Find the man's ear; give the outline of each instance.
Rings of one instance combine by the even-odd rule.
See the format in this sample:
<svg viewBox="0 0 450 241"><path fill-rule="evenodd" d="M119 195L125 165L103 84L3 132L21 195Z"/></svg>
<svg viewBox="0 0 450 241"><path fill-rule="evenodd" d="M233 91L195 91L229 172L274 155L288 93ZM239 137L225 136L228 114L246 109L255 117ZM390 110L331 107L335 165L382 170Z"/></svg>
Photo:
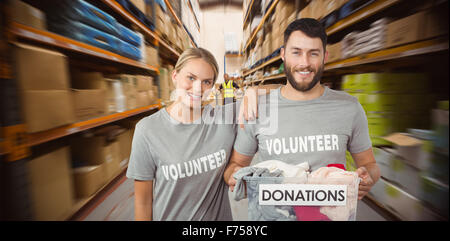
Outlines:
<svg viewBox="0 0 450 241"><path fill-rule="evenodd" d="M285 60L285 48L286 47L282 46L280 52L281 59L282 59L284 63Z"/></svg>
<svg viewBox="0 0 450 241"><path fill-rule="evenodd" d="M324 61L324 63L327 63L328 59L328 54L329 54L327 50L325 50Z"/></svg>

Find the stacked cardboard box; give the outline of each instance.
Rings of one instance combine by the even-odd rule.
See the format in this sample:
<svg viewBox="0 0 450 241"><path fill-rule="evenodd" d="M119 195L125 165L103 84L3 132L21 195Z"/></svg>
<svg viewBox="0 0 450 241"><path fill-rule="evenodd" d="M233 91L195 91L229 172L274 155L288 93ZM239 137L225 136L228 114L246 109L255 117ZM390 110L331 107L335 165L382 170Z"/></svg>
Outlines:
<svg viewBox="0 0 450 241"><path fill-rule="evenodd" d="M100 129L95 133L89 133L82 136L78 136L71 140L72 156L74 163L73 175L75 186L75 193L78 198L88 197L92 195L108 181L118 174L120 163L120 148L119 143L113 134L109 133L106 126L104 130Z"/></svg>
<svg viewBox="0 0 450 241"><path fill-rule="evenodd" d="M83 72L73 69L71 71L72 91L75 114L76 120L80 121L107 114L106 99L106 85L104 81L102 73L96 72Z"/></svg>
<svg viewBox="0 0 450 241"><path fill-rule="evenodd" d="M133 135L134 133L134 127L130 129L124 129L124 132L123 132L118 136L117 141L118 139L120 154L119 153L120 162L120 167L124 167L129 160L129 157L131 152Z"/></svg>
<svg viewBox="0 0 450 241"><path fill-rule="evenodd" d="M434 210L438 210L441 216L448 217L448 156L442 157L438 150L434 145L435 135L434 131L413 129L405 133L394 133L384 137L394 148L374 148L374 155L380 168L380 172L383 178L394 184L405 193L427 204L427 206L432 206ZM390 199L385 200L390 202Z"/></svg>
<svg viewBox="0 0 450 241"><path fill-rule="evenodd" d="M423 11L401 19L395 21L387 25L387 40L386 47L393 47L399 45L417 41L438 36L443 34L448 33L448 14L444 13L442 9L434 9L427 11Z"/></svg>
<svg viewBox="0 0 450 241"><path fill-rule="evenodd" d="M171 21L170 16L169 17L159 4L154 4L155 18L154 16L155 25L156 29L164 36L167 36L167 31L168 33L167 27L169 22Z"/></svg>
<svg viewBox="0 0 450 241"><path fill-rule="evenodd" d="M374 155L378 163L379 163L381 175L386 179L391 181L401 187L407 192L417 198L420 198L421 180L420 182L421 171L424 170L422 166L425 164L425 153L421 147L424 144L419 140L401 133L395 133L383 138L393 144L395 148L374 148ZM405 151L411 151L410 154L405 153ZM412 156L411 154L417 154L417 156Z"/></svg>
<svg viewBox="0 0 450 241"><path fill-rule="evenodd" d="M134 109L138 107L138 102L137 97L138 99L137 90L137 85L136 76L133 75L122 74L118 75L110 76L110 79L115 79L120 81L122 86L123 92L124 97L125 95L126 109L129 110Z"/></svg>
<svg viewBox="0 0 450 241"><path fill-rule="evenodd" d="M106 95L107 107L108 113L123 112L127 109L127 103L126 101L127 99L124 93L122 81L120 79L110 78L105 78L106 88Z"/></svg>
<svg viewBox="0 0 450 241"><path fill-rule="evenodd" d="M12 21L32 27L38 29L42 30L46 30L46 18L45 14L41 11L21 1L17 0L9 0L8 3L8 8L10 15Z"/></svg>
<svg viewBox="0 0 450 241"><path fill-rule="evenodd" d="M52 221L64 220L68 217L74 204L74 196L73 181L70 169L70 148L66 146L64 147L53 147L48 150L39 149L42 154L36 154L27 164L27 172L29 183L29 190L33 220Z"/></svg>
<svg viewBox="0 0 450 241"><path fill-rule="evenodd" d="M179 25L175 20L166 13L160 5L155 3L153 4L155 12L155 24L156 28L161 34L166 39L177 47L181 49L186 49L188 44L184 41L186 37L184 33L183 27ZM152 11L152 9L147 9L148 12Z"/></svg>
<svg viewBox="0 0 450 241"><path fill-rule="evenodd" d="M250 37L251 32L249 31L251 31L250 28L250 24L247 24L245 28L244 27L243 38L243 42L246 43L247 43Z"/></svg>
<svg viewBox="0 0 450 241"><path fill-rule="evenodd" d="M333 62L341 59L342 56L341 51L341 42L337 42L339 43L331 44L327 45L328 57L327 63Z"/></svg>
<svg viewBox="0 0 450 241"><path fill-rule="evenodd" d="M161 98L162 100L167 102L170 101L170 86L173 85L171 78L171 77L167 68L160 68L159 82L160 86L159 84Z"/></svg>
<svg viewBox="0 0 450 241"><path fill-rule="evenodd" d="M429 125L428 115L432 105L434 96L430 94L427 75L418 73L368 73L364 74L348 75L343 77L342 89L357 97L367 114L370 134L374 145L382 145L387 143L381 137L397 131L406 131L407 128L427 128Z"/></svg>
<svg viewBox="0 0 450 241"><path fill-rule="evenodd" d="M144 12L148 19L153 20L154 20L154 17L155 13L153 12L156 6L156 3L153 1L145 1L145 10Z"/></svg>
<svg viewBox="0 0 450 241"><path fill-rule="evenodd" d="M67 60L66 56L57 52L44 49L23 44L15 43L13 46L13 54L16 77L18 84L19 93L21 98L23 119L25 120L28 132L37 132L72 123L75 121L73 102L69 85L69 76Z"/></svg>
<svg viewBox="0 0 450 241"><path fill-rule="evenodd" d="M325 17L334 11L338 9L348 1L349 0L324 0L322 4L323 12L322 16Z"/></svg>
<svg viewBox="0 0 450 241"><path fill-rule="evenodd" d="M272 52L279 48L283 45L284 39L284 32L287 27L291 22L295 20L297 15L297 11L295 7L295 1L280 1L277 5L270 21L271 25L277 27L272 27L271 36L271 52Z"/></svg>
<svg viewBox="0 0 450 241"><path fill-rule="evenodd" d="M146 106L149 105L153 104L157 101L154 97L153 90L154 92L153 83L153 78L154 77L150 76L137 75L136 78L137 83L136 87L137 93L137 99L138 107Z"/></svg>
<svg viewBox="0 0 450 241"><path fill-rule="evenodd" d="M144 0L130 0L133 5L134 3L134 7L135 5L142 13L146 13L146 1Z"/></svg>

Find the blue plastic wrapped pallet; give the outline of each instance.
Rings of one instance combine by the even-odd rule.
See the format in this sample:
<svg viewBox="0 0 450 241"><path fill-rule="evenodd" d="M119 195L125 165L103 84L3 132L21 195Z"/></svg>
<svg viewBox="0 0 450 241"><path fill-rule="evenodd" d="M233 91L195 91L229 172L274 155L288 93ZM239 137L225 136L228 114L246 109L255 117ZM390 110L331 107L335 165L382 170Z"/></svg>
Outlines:
<svg viewBox="0 0 450 241"><path fill-rule="evenodd" d="M50 30L58 33L73 39L113 52L120 54L120 44L119 39L111 35L104 32L98 30L80 22L74 22L65 22L57 24L53 23L49 25Z"/></svg>
<svg viewBox="0 0 450 241"><path fill-rule="evenodd" d="M339 18L336 20L339 20L348 16L353 13L374 2L374 0L350 0L342 6L339 10Z"/></svg>
<svg viewBox="0 0 450 241"><path fill-rule="evenodd" d="M142 23L147 26L150 30L154 31L155 27L153 23L147 16L147 15L143 12L131 2L128 0L116 0L116 2L122 6L126 11L130 13L135 17Z"/></svg>
<svg viewBox="0 0 450 241"><path fill-rule="evenodd" d="M62 20L69 20L81 22L97 29L113 35L118 37L119 33L117 26L117 22L115 18L96 7L82 0L78 0L70 1L65 0L58 3L56 3L53 9L52 14L50 14L50 19L60 22Z"/></svg>
<svg viewBox="0 0 450 241"><path fill-rule="evenodd" d="M136 60L140 60L142 57L140 48L130 44L126 42L119 39L118 41L119 53L120 55Z"/></svg>
<svg viewBox="0 0 450 241"><path fill-rule="evenodd" d="M326 29L327 28L331 26L338 21L339 11L337 10L332 12L325 17L320 20L320 21Z"/></svg>
<svg viewBox="0 0 450 241"><path fill-rule="evenodd" d="M356 221L356 216L359 178L355 177L345 178L310 178L306 177L302 178L294 177L255 177L247 176L243 178L246 182L248 203L248 217L250 221Z"/></svg>
<svg viewBox="0 0 450 241"><path fill-rule="evenodd" d="M117 23L117 28L121 39L135 46L139 47L141 44L142 38L136 33L124 26L119 23Z"/></svg>

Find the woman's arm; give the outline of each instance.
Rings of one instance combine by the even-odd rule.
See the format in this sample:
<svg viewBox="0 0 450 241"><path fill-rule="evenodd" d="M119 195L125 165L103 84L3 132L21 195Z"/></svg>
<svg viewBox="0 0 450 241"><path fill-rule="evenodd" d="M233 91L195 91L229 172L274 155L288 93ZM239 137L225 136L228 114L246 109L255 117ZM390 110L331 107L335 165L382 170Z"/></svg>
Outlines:
<svg viewBox="0 0 450 241"><path fill-rule="evenodd" d="M152 219L152 210L153 188L153 182L152 180L148 181L145 181L135 180L134 184L135 192L135 220L138 221L151 221Z"/></svg>
<svg viewBox="0 0 450 241"><path fill-rule="evenodd" d="M269 85L264 85L260 86L250 87L245 91L245 94L241 103L238 119L239 126L243 129L244 127L244 120L251 121L258 117L258 96L270 94L270 91L274 90L282 86L278 84L271 84Z"/></svg>

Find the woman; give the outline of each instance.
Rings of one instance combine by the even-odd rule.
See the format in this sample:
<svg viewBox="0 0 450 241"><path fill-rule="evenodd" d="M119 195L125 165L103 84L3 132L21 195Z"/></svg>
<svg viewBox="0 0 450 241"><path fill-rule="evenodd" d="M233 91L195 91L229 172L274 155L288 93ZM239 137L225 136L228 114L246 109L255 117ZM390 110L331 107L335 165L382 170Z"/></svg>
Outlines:
<svg viewBox="0 0 450 241"><path fill-rule="evenodd" d="M212 54L203 48L192 48L185 51L180 57L171 75L172 80L177 90L177 100L169 106L139 121L136 126L128 168L127 177L135 180L135 220L232 220L231 211L229 202L227 186L223 180L223 173L230 155L236 134L236 127L235 121L227 122L224 113L226 108L219 106L213 107L209 105L202 106L202 99L207 97L218 75L218 65Z"/></svg>

